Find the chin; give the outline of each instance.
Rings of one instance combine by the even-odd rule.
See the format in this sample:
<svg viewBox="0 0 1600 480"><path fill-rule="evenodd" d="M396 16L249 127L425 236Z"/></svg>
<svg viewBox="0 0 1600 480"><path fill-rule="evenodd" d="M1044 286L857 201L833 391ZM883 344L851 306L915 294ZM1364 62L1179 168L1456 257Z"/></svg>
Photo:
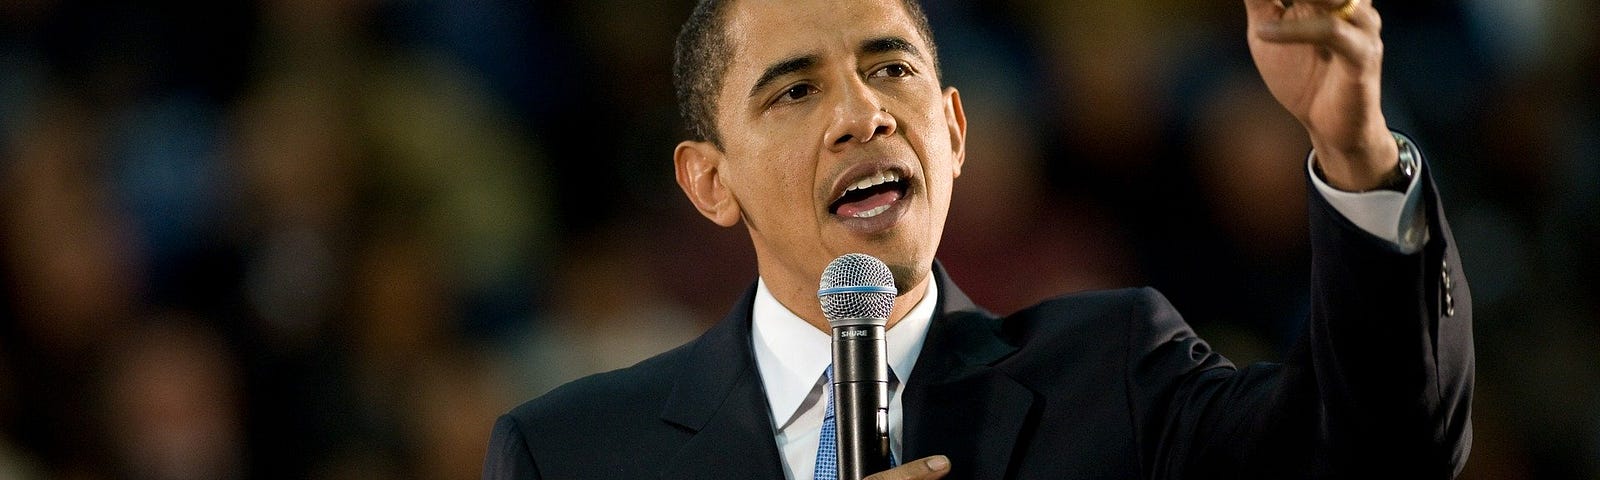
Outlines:
<svg viewBox="0 0 1600 480"><path fill-rule="evenodd" d="M927 262L919 262L908 264L897 262L885 262L894 277L898 295L904 295L924 279L931 274L931 261Z"/></svg>

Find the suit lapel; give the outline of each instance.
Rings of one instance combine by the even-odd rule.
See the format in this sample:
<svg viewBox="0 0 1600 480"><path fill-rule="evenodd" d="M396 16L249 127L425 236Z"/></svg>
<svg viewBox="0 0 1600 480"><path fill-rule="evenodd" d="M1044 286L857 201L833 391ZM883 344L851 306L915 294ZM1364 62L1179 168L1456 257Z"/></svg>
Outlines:
<svg viewBox="0 0 1600 480"><path fill-rule="evenodd" d="M769 409L754 361L750 343L751 313L755 290L753 285L725 319L698 340L661 413L662 420L695 433L662 468L661 478L784 478L768 413Z"/></svg>
<svg viewBox="0 0 1600 480"><path fill-rule="evenodd" d="M1017 440L1032 407L1033 392L992 366L1017 349L1000 338L1000 321L978 307L952 283L938 263L933 268L942 295L915 369L904 390L904 457L909 460L940 453L951 458L955 469L951 478L1001 479L1007 475ZM661 469L661 478L783 478L782 467L750 343L751 310L754 296L753 285L726 318L698 340L660 415L662 419L694 434Z"/></svg>
<svg viewBox="0 0 1600 480"><path fill-rule="evenodd" d="M904 392L904 456L909 460L939 453L950 457L954 469L950 478L999 479L1007 476L1017 441L1031 409L1034 393L992 365L1016 351L1016 347L1003 341L1000 335L1000 321L977 306L951 282L941 266L936 263L934 270L941 294L940 302L916 366Z"/></svg>

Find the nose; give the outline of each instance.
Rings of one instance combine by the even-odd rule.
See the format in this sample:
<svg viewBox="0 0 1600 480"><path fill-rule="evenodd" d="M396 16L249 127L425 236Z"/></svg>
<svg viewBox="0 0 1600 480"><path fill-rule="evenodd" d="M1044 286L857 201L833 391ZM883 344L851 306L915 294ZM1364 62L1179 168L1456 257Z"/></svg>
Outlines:
<svg viewBox="0 0 1600 480"><path fill-rule="evenodd" d="M897 127L896 120L881 103L879 99L863 81L858 79L847 83L843 91L843 96L835 108L835 117L824 137L829 140L829 149L835 152L843 151L852 142L866 143L880 137L885 137L893 134Z"/></svg>

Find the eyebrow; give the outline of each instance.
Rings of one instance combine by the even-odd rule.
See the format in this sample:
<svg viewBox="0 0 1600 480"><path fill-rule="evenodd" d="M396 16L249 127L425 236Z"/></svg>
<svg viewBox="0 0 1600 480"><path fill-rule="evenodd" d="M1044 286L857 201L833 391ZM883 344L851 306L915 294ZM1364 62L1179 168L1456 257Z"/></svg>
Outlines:
<svg viewBox="0 0 1600 480"><path fill-rule="evenodd" d="M815 54L807 54L780 61L766 68L751 89L750 96L755 97L766 87L779 78L783 76L808 69L816 65L819 61L819 56ZM896 36L887 36L869 39L862 42L859 47L859 52L863 54L878 54L894 52L903 52L912 56L921 57L920 51L912 44L903 38Z"/></svg>
<svg viewBox="0 0 1600 480"><path fill-rule="evenodd" d="M818 56L813 54L790 58L767 67L752 88L750 93L752 97L759 95L760 91L780 77L796 72L808 69L818 63Z"/></svg>
<svg viewBox="0 0 1600 480"><path fill-rule="evenodd" d="M895 52L902 52L914 56L920 57L922 55L915 46L903 38L896 36L884 36L863 41L859 48L860 52L866 54L877 54Z"/></svg>

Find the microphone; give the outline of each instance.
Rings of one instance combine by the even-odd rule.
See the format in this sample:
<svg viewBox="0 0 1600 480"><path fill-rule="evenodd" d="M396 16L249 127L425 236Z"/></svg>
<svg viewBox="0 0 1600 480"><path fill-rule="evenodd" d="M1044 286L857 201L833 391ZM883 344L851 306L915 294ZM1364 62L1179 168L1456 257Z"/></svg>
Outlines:
<svg viewBox="0 0 1600 480"><path fill-rule="evenodd" d="M823 311L833 330L832 346L834 398L838 440L838 479L843 480L858 480L871 474L890 469L890 457L887 413L889 398L885 329L897 292L892 274L884 263L869 255L854 253L838 257L827 266L821 278L818 295Z"/></svg>

